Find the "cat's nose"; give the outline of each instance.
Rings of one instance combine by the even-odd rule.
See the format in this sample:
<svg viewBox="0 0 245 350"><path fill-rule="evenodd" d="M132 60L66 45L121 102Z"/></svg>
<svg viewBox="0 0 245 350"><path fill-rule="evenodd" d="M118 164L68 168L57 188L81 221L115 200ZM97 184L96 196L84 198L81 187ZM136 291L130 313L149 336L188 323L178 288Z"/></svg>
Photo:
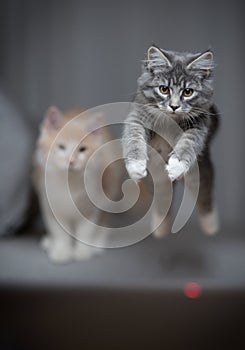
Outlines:
<svg viewBox="0 0 245 350"><path fill-rule="evenodd" d="M175 105L170 105L170 107L171 107L173 111L175 111L181 106Z"/></svg>
<svg viewBox="0 0 245 350"><path fill-rule="evenodd" d="M74 167L74 163L75 163L72 159L69 163L69 167Z"/></svg>

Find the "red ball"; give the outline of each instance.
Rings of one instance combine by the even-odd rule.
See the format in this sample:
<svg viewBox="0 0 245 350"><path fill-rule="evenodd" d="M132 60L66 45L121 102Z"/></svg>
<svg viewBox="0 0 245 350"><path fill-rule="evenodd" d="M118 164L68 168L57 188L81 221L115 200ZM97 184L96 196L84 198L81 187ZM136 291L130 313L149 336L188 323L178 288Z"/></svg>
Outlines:
<svg viewBox="0 0 245 350"><path fill-rule="evenodd" d="M199 297L201 294L201 287L198 283L194 282L189 282L185 285L184 290L184 292L185 296L191 299L195 299Z"/></svg>

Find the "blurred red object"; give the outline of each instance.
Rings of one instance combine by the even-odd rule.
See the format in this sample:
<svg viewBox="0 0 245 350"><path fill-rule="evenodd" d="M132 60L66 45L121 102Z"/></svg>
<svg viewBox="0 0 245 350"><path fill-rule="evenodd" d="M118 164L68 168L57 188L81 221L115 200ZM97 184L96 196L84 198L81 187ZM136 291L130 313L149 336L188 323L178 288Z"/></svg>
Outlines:
<svg viewBox="0 0 245 350"><path fill-rule="evenodd" d="M191 299L195 299L199 297L200 296L202 291L201 292L201 287L198 283L194 282L189 282L185 285L184 290L184 292L185 296Z"/></svg>

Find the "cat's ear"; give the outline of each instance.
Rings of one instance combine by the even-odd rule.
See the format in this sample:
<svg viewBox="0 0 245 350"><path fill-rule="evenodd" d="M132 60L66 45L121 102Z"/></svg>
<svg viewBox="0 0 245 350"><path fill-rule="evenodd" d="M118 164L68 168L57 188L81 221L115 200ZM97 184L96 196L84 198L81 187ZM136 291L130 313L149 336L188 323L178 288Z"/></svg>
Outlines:
<svg viewBox="0 0 245 350"><path fill-rule="evenodd" d="M201 54L200 54L196 57L188 64L187 68L190 70L201 71L205 76L209 76L211 72L214 67L214 64L213 53L209 50L205 52Z"/></svg>
<svg viewBox="0 0 245 350"><path fill-rule="evenodd" d="M61 127L63 118L63 114L62 113L58 108L54 106L50 106L45 114L44 120L43 123L43 127L48 130L57 130Z"/></svg>
<svg viewBox="0 0 245 350"><path fill-rule="evenodd" d="M149 46L147 57L148 61L148 65L150 68L154 68L154 66L159 66L159 65L167 67L171 67L170 57L168 57L168 54L164 52L155 46L151 46L150 48Z"/></svg>

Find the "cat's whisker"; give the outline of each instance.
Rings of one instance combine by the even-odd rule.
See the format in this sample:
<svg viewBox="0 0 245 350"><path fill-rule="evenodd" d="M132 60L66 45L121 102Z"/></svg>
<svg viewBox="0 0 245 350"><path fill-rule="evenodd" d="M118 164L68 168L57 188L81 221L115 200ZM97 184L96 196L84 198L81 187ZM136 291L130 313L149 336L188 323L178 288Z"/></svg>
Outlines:
<svg viewBox="0 0 245 350"><path fill-rule="evenodd" d="M192 110L198 113L203 113L210 116L216 116L217 114L218 113L213 113L204 109L205 108L198 107L194 107ZM219 115L222 115L221 111L220 113L219 111Z"/></svg>
<svg viewBox="0 0 245 350"><path fill-rule="evenodd" d="M154 145L156 150L161 149L161 154L169 156L167 168L165 173L158 173L160 182L163 176L162 189L166 188L164 176L168 173L168 177L173 181L178 180L181 176L185 175L199 157L202 156L202 163L199 168L200 173L204 179L200 184L201 191L197 199L201 215L200 220L202 228L208 233L215 233L218 227L217 216L209 209L213 207L212 196L213 173L208 151L209 144L217 128L218 114L211 100L213 93L212 80L207 72L211 72L214 66L212 52L208 51L201 54L179 53L159 49L153 45L149 48L147 59L142 60L143 72L138 81L138 87L135 102L143 106L132 111L128 116L125 124L123 145L125 158L134 165L128 169L129 176L138 180L145 176L145 167L148 159L147 146L149 142ZM173 134L172 151L169 155L169 148L159 140L158 135L166 135L168 140L172 137L167 121L177 121L182 131L178 138ZM154 231L157 237L164 235L168 229L165 223ZM149 139L146 129L157 130ZM175 113L169 113L169 105L173 111L180 107ZM147 69L149 64L152 69ZM153 160L157 158L153 154Z"/></svg>

